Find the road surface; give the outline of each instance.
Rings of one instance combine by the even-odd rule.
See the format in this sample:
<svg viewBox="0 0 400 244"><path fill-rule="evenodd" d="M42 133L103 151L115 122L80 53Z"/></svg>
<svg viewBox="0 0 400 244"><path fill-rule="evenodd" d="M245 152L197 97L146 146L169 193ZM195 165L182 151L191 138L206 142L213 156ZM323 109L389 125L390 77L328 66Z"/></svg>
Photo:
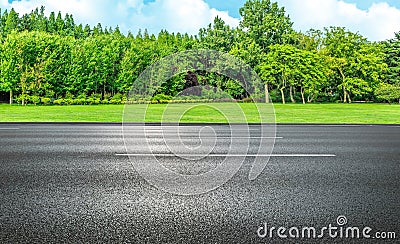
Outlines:
<svg viewBox="0 0 400 244"><path fill-rule="evenodd" d="M248 179L251 162L247 160L237 174L223 186L208 193L195 196L181 196L168 193L149 184L134 168L131 160L140 160L147 156L139 153L146 151L146 142L135 147L136 156L127 157L120 124L0 124L0 242L86 242L181 243L246 243L289 242L351 242L356 240L329 237L327 233L320 239L287 239L279 237L276 231L262 238L265 222L270 227L314 227L318 230L330 224L339 227L337 216L346 216L347 226L371 227L370 235L377 232L396 232L396 239L387 239L384 243L398 242L400 235L400 126L354 126L278 125L273 154L261 175L254 182ZM206 159L209 164L183 166L176 163L172 165L176 170L189 173L207 171L219 155ZM152 131L152 139L162 139L159 128L155 125L145 128ZM158 158L167 162L173 158L160 146ZM223 136L229 138L227 127L215 125L215 129ZM182 128L182 136L190 141L190 127ZM361 239L359 243L376 242L378 239ZM222 154L226 151L222 146L218 150ZM141 129L139 124L131 129ZM238 143L246 139L238 137Z"/></svg>

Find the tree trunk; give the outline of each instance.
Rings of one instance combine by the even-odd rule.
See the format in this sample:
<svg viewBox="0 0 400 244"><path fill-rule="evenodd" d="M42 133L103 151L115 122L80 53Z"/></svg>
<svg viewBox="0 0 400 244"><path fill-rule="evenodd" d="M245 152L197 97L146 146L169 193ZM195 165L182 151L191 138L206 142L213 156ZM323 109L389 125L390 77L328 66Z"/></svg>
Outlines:
<svg viewBox="0 0 400 244"><path fill-rule="evenodd" d="M284 91L285 88L284 87L280 88L280 90L282 99L282 103L285 104L285 100Z"/></svg>
<svg viewBox="0 0 400 244"><path fill-rule="evenodd" d="M10 97L9 102L11 106L13 103L13 92L11 89L10 91L9 94L10 92Z"/></svg>
<svg viewBox="0 0 400 244"><path fill-rule="evenodd" d="M303 104L305 104L304 90L304 88L301 88L301 95Z"/></svg>
<svg viewBox="0 0 400 244"><path fill-rule="evenodd" d="M265 97L266 103L270 103L270 99L268 85L266 82L265 87Z"/></svg>
<svg viewBox="0 0 400 244"><path fill-rule="evenodd" d="M104 100L105 94L106 93L105 82L103 85L103 89L102 93L101 100Z"/></svg>
<svg viewBox="0 0 400 244"><path fill-rule="evenodd" d="M312 96L308 96L307 101L309 102L307 103L312 103L314 99L315 96L314 95Z"/></svg>
<svg viewBox="0 0 400 244"><path fill-rule="evenodd" d="M338 69L341 75L342 79L343 92L344 94L343 103L347 103L347 93L345 85L345 76L343 70L342 71L339 67Z"/></svg>
<svg viewBox="0 0 400 244"><path fill-rule="evenodd" d="M296 102L293 96L293 87L294 86L290 85L290 98L292 103L295 103Z"/></svg>
<svg viewBox="0 0 400 244"><path fill-rule="evenodd" d="M352 101L350 97L350 95L351 94L347 93L348 101L350 103L352 103Z"/></svg>

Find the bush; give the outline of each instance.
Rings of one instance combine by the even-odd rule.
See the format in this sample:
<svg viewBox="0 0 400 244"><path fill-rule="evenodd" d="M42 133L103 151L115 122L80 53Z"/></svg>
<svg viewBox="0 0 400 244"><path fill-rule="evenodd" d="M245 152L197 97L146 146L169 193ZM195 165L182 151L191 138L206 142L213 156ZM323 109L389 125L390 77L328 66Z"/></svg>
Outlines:
<svg viewBox="0 0 400 244"><path fill-rule="evenodd" d="M35 105L40 104L41 100L39 96L29 96L29 99L28 100Z"/></svg>
<svg viewBox="0 0 400 244"><path fill-rule="evenodd" d="M114 95L109 102L111 104L119 104L123 103L123 96L119 93L118 93Z"/></svg>
<svg viewBox="0 0 400 244"><path fill-rule="evenodd" d="M18 96L16 100L18 104L19 103L22 104L23 100L25 104L28 104L29 102L29 95L25 94L22 94Z"/></svg>
<svg viewBox="0 0 400 244"><path fill-rule="evenodd" d="M152 103L166 103L173 98L172 97L172 96L167 95L163 94L158 94L156 95L151 99Z"/></svg>
<svg viewBox="0 0 400 244"><path fill-rule="evenodd" d="M41 100L41 104L46 105L47 105L51 104L51 99L50 98L42 97Z"/></svg>
<svg viewBox="0 0 400 244"><path fill-rule="evenodd" d="M244 103L254 103L254 100L251 98L245 98L241 101Z"/></svg>
<svg viewBox="0 0 400 244"><path fill-rule="evenodd" d="M99 94L93 94L88 98L87 99L87 103L90 105L97 105L101 103L101 95Z"/></svg>
<svg viewBox="0 0 400 244"><path fill-rule="evenodd" d="M85 98L78 98L74 100L75 102L75 104L80 105L87 105L87 99Z"/></svg>
<svg viewBox="0 0 400 244"><path fill-rule="evenodd" d="M377 98L381 99L390 103L391 102L398 101L400 104L400 86L397 86L389 84L382 84L377 90L376 88L375 94L377 97Z"/></svg>
<svg viewBox="0 0 400 244"><path fill-rule="evenodd" d="M67 105L73 105L74 99L72 98L65 98L64 100L64 104Z"/></svg>
<svg viewBox="0 0 400 244"><path fill-rule="evenodd" d="M65 103L64 99L62 98L58 99L57 99L53 101L53 104L58 105L64 105Z"/></svg>

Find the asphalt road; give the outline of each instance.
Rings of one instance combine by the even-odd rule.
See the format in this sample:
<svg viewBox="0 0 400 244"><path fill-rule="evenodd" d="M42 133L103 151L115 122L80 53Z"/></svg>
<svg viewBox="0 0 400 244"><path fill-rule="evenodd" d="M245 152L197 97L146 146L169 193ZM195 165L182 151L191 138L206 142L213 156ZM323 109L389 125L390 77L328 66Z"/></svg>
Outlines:
<svg viewBox="0 0 400 244"><path fill-rule="evenodd" d="M377 239L362 239L330 238L326 232L322 239L280 238L276 232L279 227L314 227L318 230L328 225L338 226L337 217L342 215L347 218L347 224L342 226L371 227L370 235L379 232L396 232L396 239L387 239L378 243L395 243L400 241L400 126L340 126L282 125L277 127L275 148L267 166L256 180L249 182L248 175L252 162L250 156L236 175L220 188L198 196L182 196L168 193L149 184L135 169L132 161L142 162L147 143L139 143L129 150L131 157L127 157L120 125L70 124L0 124L0 242L74 242L191 243L238 243L291 242L295 243L318 242L345 242L376 243ZM163 138L157 126L147 126L158 154L157 158L172 170L187 174L197 174L206 172L215 168L220 157L227 152L228 143L223 141L234 137L239 146L246 141L246 136L230 135L225 126L213 126L221 140L217 144L215 156L200 160L200 164L193 163L185 164L170 155L158 141ZM199 141L191 138L194 126L181 129L181 136L195 148ZM268 227L276 227L273 237L261 237L256 233L266 222ZM252 128L252 137L257 138L257 128ZM143 128L139 126L131 126L132 131ZM257 147L251 140L250 147ZM137 136L139 142L145 139Z"/></svg>

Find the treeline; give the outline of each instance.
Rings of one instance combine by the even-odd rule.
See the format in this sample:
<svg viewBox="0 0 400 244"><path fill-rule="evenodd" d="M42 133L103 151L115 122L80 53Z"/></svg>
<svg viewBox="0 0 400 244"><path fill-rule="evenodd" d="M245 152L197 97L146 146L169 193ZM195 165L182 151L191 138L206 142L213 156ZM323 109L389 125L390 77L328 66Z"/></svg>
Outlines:
<svg viewBox="0 0 400 244"><path fill-rule="evenodd" d="M392 102L400 100L400 33L394 39L378 43L370 42L360 35L339 27L332 27L322 30L311 30L306 33L295 32L292 27L293 23L282 8L268 0L250 0L240 9L241 19L239 27L234 29L225 24L223 20L217 17L209 26L200 30L198 35L192 36L187 34L173 33L163 30L157 35L149 35L146 30L135 33L122 34L118 28L104 28L99 24L93 27L75 23L72 15L66 14L63 18L61 13L45 16L43 7L21 16L13 10L0 12L0 91L9 94L10 102L14 101L23 104L78 104L123 103L134 81L148 66L165 56L182 51L193 49L213 49L231 54L243 60L255 70L265 83L270 99L275 102L318 102L387 101ZM190 85L206 85L222 89L236 99L245 99L249 95L238 83L221 75L192 70L187 73L174 77L159 87L156 96L168 100Z"/></svg>

